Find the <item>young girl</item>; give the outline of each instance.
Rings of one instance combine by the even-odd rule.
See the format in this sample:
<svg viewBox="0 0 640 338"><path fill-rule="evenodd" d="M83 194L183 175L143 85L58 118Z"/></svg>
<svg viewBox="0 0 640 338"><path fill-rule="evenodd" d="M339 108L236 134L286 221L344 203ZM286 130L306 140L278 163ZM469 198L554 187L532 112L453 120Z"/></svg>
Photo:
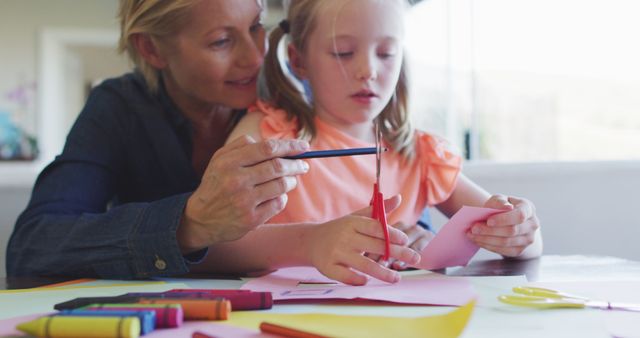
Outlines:
<svg viewBox="0 0 640 338"><path fill-rule="evenodd" d="M373 146L375 141L374 124L378 124L382 131L385 146L391 150L382 155L381 190L385 197L400 195L403 203L388 213L389 224L407 234L409 247L418 252L426 246L431 234L416 224L425 206L435 206L449 217L464 205L498 208L506 211L472 227L468 237L484 248L509 257L533 257L541 254L541 241L534 205L527 200L499 195L491 196L460 173L461 158L449 151L442 139L411 128L407 108L407 81L403 61L403 15L406 5L403 0L292 0L289 6L286 19L270 34L270 48L265 61L265 75L269 98L257 103L239 123L228 139L249 135L256 139L302 139L310 141L311 150L337 149ZM286 208L271 219L270 223L322 222L346 215L369 205L375 176L375 156L350 156L307 160L310 168L306 175L299 177L297 187L289 193ZM284 37L290 41L287 47L290 65L297 78L308 81L312 95L303 94L300 83L286 74L286 63L278 57L278 47ZM394 268L402 268L403 264L398 261Z"/></svg>

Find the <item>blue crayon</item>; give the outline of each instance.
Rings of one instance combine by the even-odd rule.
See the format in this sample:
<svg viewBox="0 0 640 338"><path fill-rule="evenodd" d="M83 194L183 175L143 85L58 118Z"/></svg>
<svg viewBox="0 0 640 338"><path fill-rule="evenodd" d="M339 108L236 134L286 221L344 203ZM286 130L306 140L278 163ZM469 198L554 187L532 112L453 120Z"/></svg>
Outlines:
<svg viewBox="0 0 640 338"><path fill-rule="evenodd" d="M140 334L144 335L154 330L156 326L156 313L152 311L121 311L99 310L64 310L52 316L74 316L83 317L87 316L102 317L138 317L141 325Z"/></svg>

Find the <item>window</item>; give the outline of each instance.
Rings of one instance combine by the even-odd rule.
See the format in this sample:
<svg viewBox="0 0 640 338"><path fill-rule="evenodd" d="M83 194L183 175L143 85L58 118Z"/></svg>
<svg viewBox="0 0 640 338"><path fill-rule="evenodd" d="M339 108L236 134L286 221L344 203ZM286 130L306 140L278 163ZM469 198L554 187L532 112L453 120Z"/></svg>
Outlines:
<svg viewBox="0 0 640 338"><path fill-rule="evenodd" d="M470 159L517 162L538 161L640 160L640 19L640 2L631 0L428 0L416 4L409 15L407 49L412 85L412 108L417 127L442 135L466 151Z"/></svg>

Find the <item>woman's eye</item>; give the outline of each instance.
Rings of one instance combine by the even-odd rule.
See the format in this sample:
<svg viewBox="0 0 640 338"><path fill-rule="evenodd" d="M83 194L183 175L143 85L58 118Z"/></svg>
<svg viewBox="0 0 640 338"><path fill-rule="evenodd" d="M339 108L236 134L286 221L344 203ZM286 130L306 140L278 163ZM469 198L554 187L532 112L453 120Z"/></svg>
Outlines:
<svg viewBox="0 0 640 338"><path fill-rule="evenodd" d="M257 32L263 29L263 24L260 22L251 26L250 29L251 32Z"/></svg>
<svg viewBox="0 0 640 338"><path fill-rule="evenodd" d="M231 39L229 38L223 38L213 41L210 45L211 47L216 48L221 48L225 46L231 42Z"/></svg>
<svg viewBox="0 0 640 338"><path fill-rule="evenodd" d="M378 53L378 56L383 59L389 59L394 57L395 55L395 53L387 52L381 52L383 53Z"/></svg>

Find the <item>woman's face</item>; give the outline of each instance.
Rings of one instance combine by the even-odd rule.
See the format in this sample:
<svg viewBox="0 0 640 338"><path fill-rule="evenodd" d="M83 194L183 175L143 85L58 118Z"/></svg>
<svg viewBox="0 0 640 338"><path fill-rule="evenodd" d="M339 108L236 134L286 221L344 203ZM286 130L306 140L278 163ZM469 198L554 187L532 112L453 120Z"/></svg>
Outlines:
<svg viewBox="0 0 640 338"><path fill-rule="evenodd" d="M168 89L172 95L195 105L222 105L237 109L246 108L256 100L256 85L258 73L262 64L265 51L265 32L261 22L261 8L256 0L201 0L191 11L187 25L179 33L161 40L158 46L166 65L162 71Z"/></svg>

